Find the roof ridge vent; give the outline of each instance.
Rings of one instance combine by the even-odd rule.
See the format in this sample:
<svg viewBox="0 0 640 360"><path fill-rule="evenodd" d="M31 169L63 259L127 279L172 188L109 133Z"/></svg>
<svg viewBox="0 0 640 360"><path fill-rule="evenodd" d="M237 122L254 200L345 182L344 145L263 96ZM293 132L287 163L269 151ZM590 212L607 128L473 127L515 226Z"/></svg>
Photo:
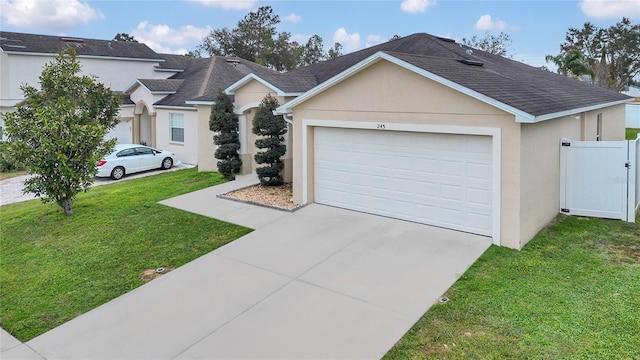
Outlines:
<svg viewBox="0 0 640 360"><path fill-rule="evenodd" d="M65 37L61 37L60 40L63 41L68 42L72 42L83 43L84 41L85 40L81 38Z"/></svg>
<svg viewBox="0 0 640 360"><path fill-rule="evenodd" d="M235 68L239 63L240 65L240 59L238 58L231 58L227 57L226 59L225 57L226 62L230 64L231 66Z"/></svg>
<svg viewBox="0 0 640 360"><path fill-rule="evenodd" d="M484 65L483 62L474 60L466 59L460 59L458 61L464 64L474 66L482 66Z"/></svg>
<svg viewBox="0 0 640 360"><path fill-rule="evenodd" d="M452 43L456 43L456 40L454 39L442 37L435 37L438 39L442 41Z"/></svg>

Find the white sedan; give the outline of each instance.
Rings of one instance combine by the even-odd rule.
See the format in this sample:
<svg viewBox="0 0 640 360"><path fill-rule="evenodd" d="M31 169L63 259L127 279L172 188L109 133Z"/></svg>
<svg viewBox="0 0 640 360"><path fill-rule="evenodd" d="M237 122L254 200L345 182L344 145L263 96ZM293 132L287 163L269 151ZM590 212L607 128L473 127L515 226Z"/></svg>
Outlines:
<svg viewBox="0 0 640 360"><path fill-rule="evenodd" d="M112 152L104 156L96 165L97 172L96 177L110 177L117 181L127 174L156 169L169 169L175 164L175 155L169 151L155 149L147 146L135 144L117 144Z"/></svg>

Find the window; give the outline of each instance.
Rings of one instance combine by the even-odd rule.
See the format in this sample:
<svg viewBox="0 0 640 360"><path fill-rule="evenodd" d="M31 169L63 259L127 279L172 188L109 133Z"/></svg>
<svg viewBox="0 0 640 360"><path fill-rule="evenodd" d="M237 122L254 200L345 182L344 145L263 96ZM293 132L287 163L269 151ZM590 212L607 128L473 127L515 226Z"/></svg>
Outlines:
<svg viewBox="0 0 640 360"><path fill-rule="evenodd" d="M597 122L596 127L597 125L596 134L596 141L601 141L602 127L602 113L599 113L597 116Z"/></svg>
<svg viewBox="0 0 640 360"><path fill-rule="evenodd" d="M130 149L125 149L121 151L116 154L117 157L127 157L136 155L136 152L134 148L128 148Z"/></svg>
<svg viewBox="0 0 640 360"><path fill-rule="evenodd" d="M154 153L154 151L152 149L144 147L139 147L137 148L136 149L136 153L139 155L153 155Z"/></svg>
<svg viewBox="0 0 640 360"><path fill-rule="evenodd" d="M170 113L171 138L171 142L184 142L184 114L180 113Z"/></svg>

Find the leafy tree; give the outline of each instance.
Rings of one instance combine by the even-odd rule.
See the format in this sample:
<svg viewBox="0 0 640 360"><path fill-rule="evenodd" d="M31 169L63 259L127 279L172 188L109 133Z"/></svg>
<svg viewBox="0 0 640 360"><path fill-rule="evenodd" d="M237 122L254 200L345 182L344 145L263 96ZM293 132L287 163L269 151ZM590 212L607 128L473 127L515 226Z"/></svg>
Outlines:
<svg viewBox="0 0 640 360"><path fill-rule="evenodd" d="M80 75L81 66L72 47L60 52L51 63L45 65L39 78L41 89L26 85L20 86L26 98L14 111L3 115L7 132L13 140L10 146L10 151L17 161L24 164L32 176L25 182L24 193L30 192L42 197L43 202L56 202L62 209L66 215L72 214L72 202L79 191L87 191L93 183L93 176L96 172L95 164L102 156L113 148L116 140L103 140L108 131L118 123L118 114L121 97L92 77Z"/></svg>
<svg viewBox="0 0 640 360"><path fill-rule="evenodd" d="M325 53L323 47L323 41L321 37L317 35L312 35L314 36L310 37L305 46L302 47L302 52L298 66L305 66L325 60L327 55Z"/></svg>
<svg viewBox="0 0 640 360"><path fill-rule="evenodd" d="M286 71L322 60L326 57L323 51L322 39L316 35L311 37L306 45L302 46L291 40L291 34L287 32L278 32L276 26L280 23L280 19L270 6L263 6L248 14L238 22L236 27L232 29L226 28L212 30L208 35L203 38L196 51L210 55L233 56L242 58L268 67L280 71Z"/></svg>
<svg viewBox="0 0 640 360"><path fill-rule="evenodd" d="M287 33L277 35L276 26L280 21L279 16L274 13L273 9L269 6L262 6L255 11L248 14L241 20L237 24L236 28L232 29L227 28L212 30L202 41L198 49L210 55L235 56L267 66L276 67L278 65L273 63L276 54L284 49L277 49L276 46L280 46L291 36ZM277 58L275 63L280 63Z"/></svg>
<svg viewBox="0 0 640 360"><path fill-rule="evenodd" d="M273 112L279 105L277 99L268 94L262 101L253 120L253 133L262 137L257 139L255 144L258 149L266 149L262 152L258 152L254 157L257 164L267 164L257 169L257 173L260 180L261 184L269 186L277 186L283 184L282 172L284 164L281 158L286 152L286 147L284 143L284 135L287 131L286 123L282 115L274 115Z"/></svg>
<svg viewBox="0 0 640 360"><path fill-rule="evenodd" d="M589 75L592 80L595 78L595 74L589 65L583 54L577 50L572 50L556 56L548 55L545 58L547 62L551 61L558 66L558 73L567 76L573 76L577 78L581 77L583 75Z"/></svg>
<svg viewBox="0 0 640 360"><path fill-rule="evenodd" d="M640 25L634 24L627 18L623 18L622 21L606 29L598 27L588 22L581 29L575 28L569 28L565 38L565 42L560 46L560 56L565 56L574 50L582 54L586 62L594 74L594 80L597 85L620 91L636 81L640 71ZM558 56L547 56L553 58Z"/></svg>
<svg viewBox="0 0 640 360"><path fill-rule="evenodd" d="M465 38L462 39L462 44L477 49L493 54L510 58L509 54L509 47L512 41L509 35L503 32L497 35L486 32L483 38L479 38L475 35L469 39Z"/></svg>
<svg viewBox="0 0 640 360"><path fill-rule="evenodd" d="M189 51L189 52L184 55L184 56L192 58L201 58L201 54L199 50L196 49L196 50Z"/></svg>
<svg viewBox="0 0 640 360"><path fill-rule="evenodd" d="M116 41L129 42L133 42L138 43L138 41L132 36L126 33L117 33L114 38L113 40Z"/></svg>
<svg viewBox="0 0 640 360"><path fill-rule="evenodd" d="M217 164L219 172L224 175L227 179L231 180L235 179L235 175L239 173L242 165L238 152L240 148L238 115L234 111L234 107L230 97L221 90L220 89L211 112L209 124L210 130L216 132L213 138L217 148L214 155L219 160Z"/></svg>
<svg viewBox="0 0 640 360"><path fill-rule="evenodd" d="M343 55L341 51L342 50L342 46L339 42L335 42L333 48L330 49L327 54L327 59L334 59L338 57Z"/></svg>

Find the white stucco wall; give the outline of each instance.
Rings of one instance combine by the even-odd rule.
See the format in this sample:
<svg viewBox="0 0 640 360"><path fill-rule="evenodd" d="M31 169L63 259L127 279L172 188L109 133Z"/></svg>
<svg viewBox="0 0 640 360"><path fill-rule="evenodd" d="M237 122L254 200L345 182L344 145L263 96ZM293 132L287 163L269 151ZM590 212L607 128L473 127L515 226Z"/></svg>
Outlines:
<svg viewBox="0 0 640 360"><path fill-rule="evenodd" d="M640 102L630 103L626 104L626 128L640 128Z"/></svg>
<svg viewBox="0 0 640 360"><path fill-rule="evenodd" d="M24 98L20 86L24 83L39 88L39 76L45 64L54 61L54 55L26 55L1 52L0 57L0 107L11 107ZM82 74L97 76L98 80L115 91L122 91L137 79L161 79L170 77L174 73L168 72L158 72L153 69L160 64L154 61L128 60L113 58L96 59L92 58L77 57L82 66Z"/></svg>
<svg viewBox="0 0 640 360"><path fill-rule="evenodd" d="M184 163L191 164L198 164L198 115L196 109L178 109L156 108L156 147L160 149L172 151L176 154L176 157ZM184 114L184 143L171 142L170 125L169 113L180 113Z"/></svg>

